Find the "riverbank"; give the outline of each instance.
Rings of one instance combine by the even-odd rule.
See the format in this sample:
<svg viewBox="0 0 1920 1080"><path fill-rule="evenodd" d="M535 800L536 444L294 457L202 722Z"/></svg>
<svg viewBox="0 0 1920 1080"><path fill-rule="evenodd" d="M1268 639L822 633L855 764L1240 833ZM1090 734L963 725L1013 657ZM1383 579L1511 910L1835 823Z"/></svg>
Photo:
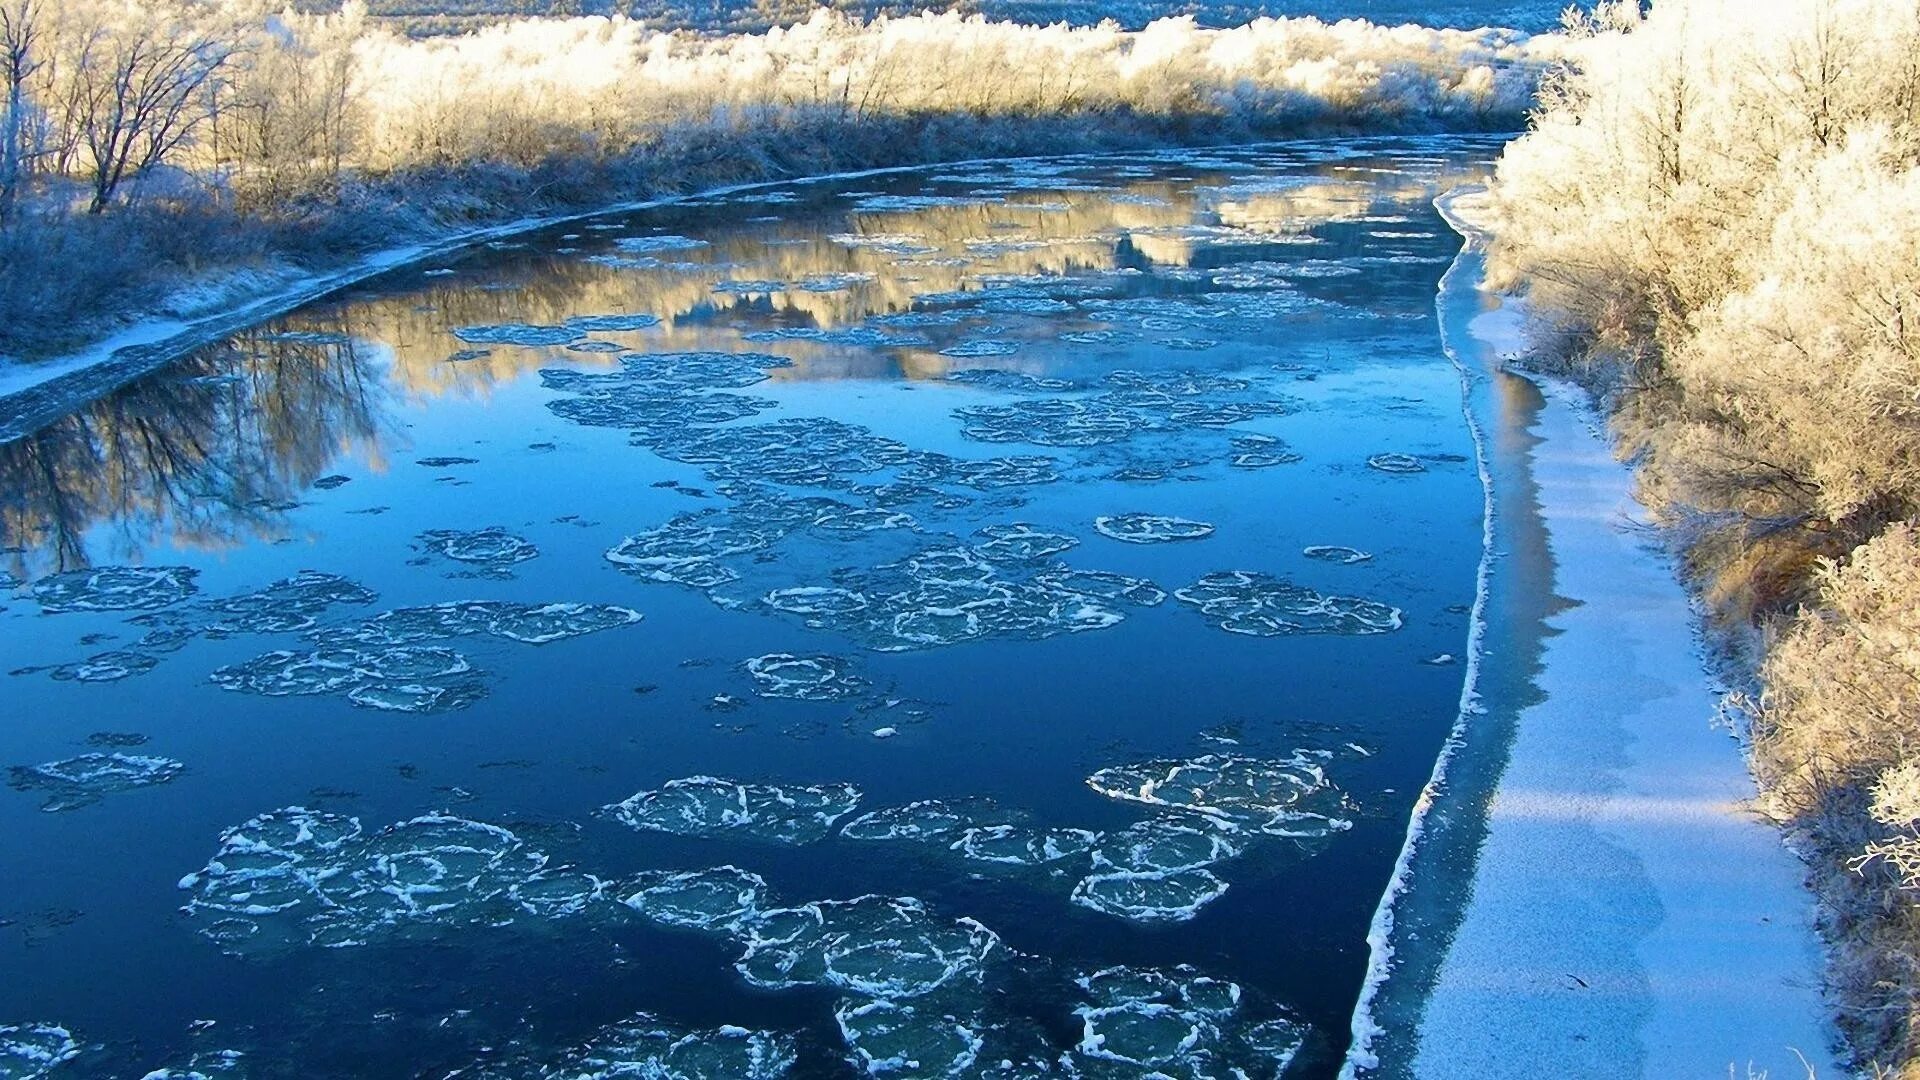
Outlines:
<svg viewBox="0 0 1920 1080"><path fill-rule="evenodd" d="M1548 561L1515 572L1547 586L1537 642L1493 631L1503 646L1479 654L1454 745L1422 803L1400 879L1376 923L1374 976L1358 1017L1350 1075L1367 1077L1638 1076L1655 1077L1836 1076L1804 868L1784 847L1779 831L1746 809L1755 792L1739 742L1716 721L1718 701L1702 657L1687 595L1632 496L1632 472L1616 461L1578 390L1549 380L1524 410L1492 391L1502 359L1527 351L1525 311L1482 289L1482 240L1472 198L1443 198L1441 211L1468 241L1437 302L1447 344L1469 381L1469 407L1485 410L1496 520L1489 532L1493 595L1511 594L1509 539L1538 528ZM1522 471L1528 491L1501 491L1498 476ZM1498 695L1518 690L1525 703L1507 708Z"/></svg>

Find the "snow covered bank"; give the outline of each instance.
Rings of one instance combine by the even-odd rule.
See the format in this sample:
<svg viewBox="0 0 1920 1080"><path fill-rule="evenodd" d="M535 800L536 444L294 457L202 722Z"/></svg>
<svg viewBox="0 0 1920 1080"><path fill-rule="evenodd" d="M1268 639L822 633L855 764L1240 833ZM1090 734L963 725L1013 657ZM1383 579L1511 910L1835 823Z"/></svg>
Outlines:
<svg viewBox="0 0 1920 1080"><path fill-rule="evenodd" d="M1738 742L1714 723L1717 702L1694 635L1694 614L1671 564L1641 523L1628 469L1615 461L1575 389L1547 381L1529 406L1483 392L1478 406L1508 428L1489 438L1499 543L1537 527L1550 557L1538 639L1479 654L1480 694L1469 699L1457 746L1426 796L1403 871L1375 929L1376 968L1359 1016L1349 1075L1436 1078L1639 1076L1654 1078L1836 1075L1819 987L1820 958L1801 866L1772 827L1743 808L1755 792ZM1526 349L1524 311L1479 290L1481 255L1473 195L1442 201L1441 210L1470 241L1439 302L1449 348L1473 378L1521 381L1495 372L1499 359ZM1515 554L1496 545L1490 588L1501 597ZM1438 818L1442 852L1424 857L1420 846ZM1501 475L1524 475L1529 493L1498 490ZM1525 685L1524 704L1508 709L1494 696ZM1473 738L1476 724L1507 729ZM1462 822L1485 807L1477 827Z"/></svg>

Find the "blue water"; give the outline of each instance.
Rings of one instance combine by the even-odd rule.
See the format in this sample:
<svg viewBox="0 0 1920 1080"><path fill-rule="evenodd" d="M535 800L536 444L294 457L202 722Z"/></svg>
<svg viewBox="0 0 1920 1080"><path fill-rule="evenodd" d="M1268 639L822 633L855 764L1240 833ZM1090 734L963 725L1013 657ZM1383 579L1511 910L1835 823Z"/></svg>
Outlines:
<svg viewBox="0 0 1920 1080"><path fill-rule="evenodd" d="M167 1067L263 1076L608 1075L691 1034L683 1075L748 1075L717 1027L751 1028L792 1076L910 1075L1265 1076L1331 1076L1368 958L1364 934L1458 700L1483 505L1454 372L1439 349L1433 288L1458 245L1428 205L1435 192L1485 168L1491 142L1378 140L939 168L750 191L562 226L395 273L199 352L0 451L0 544L16 586L0 610L1 764L20 766L0 802L0 1023L56 1024L72 1037L0 1030L0 1065L36 1036L63 1058L47 1076L124 1076ZM673 871L729 865L764 882L748 913L702 929L668 925L620 902ZM1231 850L1147 882L1142 906L1101 900L1129 827L1172 830ZM746 816L621 815L601 808L702 775L745 784ZM936 840L860 841L837 833L862 813L943 799L965 820ZM110 754L169 762L146 783L51 782L33 766ZM818 658L843 679L798 699L742 665L778 653ZM966 857L963 827L1060 841L1018 865ZM290 617L287 596L220 605L306 571L329 575L333 599ZM241 858L238 848L294 818L360 834L325 850L304 840ZM1197 539L1123 543L1125 513L1213 526ZM461 601L494 601L406 637L379 613ZM82 571L129 566L187 568L126 594ZM275 889L305 881L284 911L233 885L251 858ZM829 784L858 789L849 813L780 808ZM593 881L574 908L520 902L536 888ZM1135 784L1154 770L1214 779L1182 796ZM860 595L858 610L805 614L822 588ZM797 917L833 933L828 945L779 944ZM511 638L539 619L582 632L540 645ZM325 653L325 685L269 656ZM803 905L870 895L920 901L906 909ZM430 863L441 891L408 890Z"/></svg>

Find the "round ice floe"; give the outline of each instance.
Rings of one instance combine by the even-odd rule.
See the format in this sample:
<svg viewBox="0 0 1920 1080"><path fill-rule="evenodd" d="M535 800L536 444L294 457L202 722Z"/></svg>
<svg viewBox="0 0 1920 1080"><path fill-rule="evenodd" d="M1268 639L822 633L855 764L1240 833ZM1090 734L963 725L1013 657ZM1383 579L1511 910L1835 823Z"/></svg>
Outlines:
<svg viewBox="0 0 1920 1080"><path fill-rule="evenodd" d="M1150 924L1191 920L1206 905L1225 893L1229 886L1207 869L1170 872L1111 871L1088 875L1075 885L1071 899L1076 904L1133 921Z"/></svg>
<svg viewBox="0 0 1920 1080"><path fill-rule="evenodd" d="M657 234L659 235L622 237L615 240L614 244L624 252L647 254L690 250L708 247L710 242L674 234Z"/></svg>
<svg viewBox="0 0 1920 1080"><path fill-rule="evenodd" d="M835 1014L842 1035L852 1052L852 1062L866 1075L876 1077L946 1078L966 1076L976 1060L983 1044L982 1036L967 1021L928 1008L885 1000L867 1001L842 1001Z"/></svg>
<svg viewBox="0 0 1920 1080"><path fill-rule="evenodd" d="M87 682L115 681L142 674L154 668L159 661L154 656L128 651L112 651L93 656L83 661L56 666L49 671L53 679Z"/></svg>
<svg viewBox="0 0 1920 1080"><path fill-rule="evenodd" d="M1076 1010L1083 1023L1083 1036L1075 1052L1090 1057L1148 1069L1157 1069L1176 1065L1219 1041L1219 1031L1210 1018L1198 1013L1155 1002L1130 1002L1117 1005Z"/></svg>
<svg viewBox="0 0 1920 1080"><path fill-rule="evenodd" d="M10 785L17 790L47 792L42 809L50 812L75 809L91 804L105 795L169 782L185 770L182 763L169 758L115 753L89 753L66 759L32 766L13 766L10 771Z"/></svg>
<svg viewBox="0 0 1920 1080"><path fill-rule="evenodd" d="M538 556L539 550L534 544L497 526L474 530L431 530L421 533L418 540L423 548L452 560L494 568L503 568Z"/></svg>
<svg viewBox="0 0 1920 1080"><path fill-rule="evenodd" d="M39 1080L52 1074L56 1067L78 1056L81 1049L68 1029L49 1023L0 1024L0 1076L12 1080Z"/></svg>
<svg viewBox="0 0 1920 1080"><path fill-rule="evenodd" d="M586 336L586 330L571 326L546 326L523 324L497 324L459 327L452 330L455 337L470 344L503 345L517 345L527 347L537 347L563 345Z"/></svg>
<svg viewBox="0 0 1920 1080"><path fill-rule="evenodd" d="M110 567L61 573L40 579L31 587L35 599L46 613L83 611L150 610L165 607L185 599L196 591L194 580L199 572L191 567Z"/></svg>
<svg viewBox="0 0 1920 1080"><path fill-rule="evenodd" d="M661 320L653 314L629 314L581 315L568 317L565 321L565 327L584 332L614 332L640 330L658 325Z"/></svg>
<svg viewBox="0 0 1920 1080"><path fill-rule="evenodd" d="M427 646L398 646L381 649L328 648L307 652L275 650L239 664L218 668L209 678L224 690L273 696L339 693L350 695L355 704L385 709L418 712L461 707L474 701L482 690L473 680L455 678L474 670L466 657L449 649Z"/></svg>
<svg viewBox="0 0 1920 1080"><path fill-rule="evenodd" d="M1319 757L1302 753L1281 760L1210 754L1182 760L1160 759L1101 769L1087 779L1088 787L1111 798L1196 815L1222 830L1245 830L1285 837L1316 837L1349 827L1349 822L1332 815L1340 806L1340 795L1328 780Z"/></svg>
<svg viewBox="0 0 1920 1080"><path fill-rule="evenodd" d="M310 629L333 605L363 605L373 603L377 594L354 582L338 575L302 570L293 576L273 583L253 592L205 601L204 631L213 634L262 633L286 633ZM142 616L142 620L157 619L165 616Z"/></svg>
<svg viewBox="0 0 1920 1080"><path fill-rule="evenodd" d="M1151 417L1097 399L1079 400L1046 398L1021 401L1005 405L974 406L955 410L964 436L984 442L1024 442L1037 445L1070 447L1099 445L1124 441L1155 426Z"/></svg>
<svg viewBox="0 0 1920 1080"><path fill-rule="evenodd" d="M826 837L835 821L853 811L861 795L851 784L823 785L779 785L746 783L705 776L671 780L658 789L639 792L623 801L603 808L607 814L635 829L691 836L741 835L772 842L794 844L810 843Z"/></svg>
<svg viewBox="0 0 1920 1080"><path fill-rule="evenodd" d="M998 357L1011 355L1019 350L1017 342L988 339L977 339L959 343L940 350L941 355L958 358Z"/></svg>
<svg viewBox="0 0 1920 1080"><path fill-rule="evenodd" d="M1303 556L1314 560L1342 564L1355 564L1367 561L1373 557L1370 553L1354 548L1336 545L1312 545L1302 549Z"/></svg>
<svg viewBox="0 0 1920 1080"><path fill-rule="evenodd" d="M605 899L612 884L593 875L569 868L554 868L541 870L508 886L506 896L510 902L528 915L546 919L561 919L581 914Z"/></svg>
<svg viewBox="0 0 1920 1080"><path fill-rule="evenodd" d="M736 966L749 982L765 988L820 985L893 1000L922 996L959 979L976 979L987 956L999 945L998 935L970 919L944 920L930 915L918 899L866 896L846 901L820 901L793 908L775 908L742 925L748 948Z"/></svg>
<svg viewBox="0 0 1920 1080"><path fill-rule="evenodd" d="M398 646L483 634L530 644L544 644L635 623L643 617L639 612L619 606L575 603L537 604L500 601L459 601L387 611L357 624L316 630L307 637L330 646Z"/></svg>
<svg viewBox="0 0 1920 1080"><path fill-rule="evenodd" d="M948 381L1008 392L1054 392L1074 389L1074 384L1066 380L1040 377L1020 372L991 368L971 368L950 372L946 377Z"/></svg>
<svg viewBox="0 0 1920 1080"><path fill-rule="evenodd" d="M989 823L991 818L1004 817L1004 813L982 799L952 801L940 800L923 800L869 812L851 820L842 828L841 835L849 839L875 841L938 841L944 843L951 837L977 825Z"/></svg>
<svg viewBox="0 0 1920 1080"><path fill-rule="evenodd" d="M1382 472L1405 474L1418 473L1426 471L1425 465L1416 457L1399 453L1383 453L1369 456L1367 463L1369 467Z"/></svg>
<svg viewBox="0 0 1920 1080"><path fill-rule="evenodd" d="M1069 550L1079 544L1078 539L1069 535L1046 531L1028 523L991 524L978 530L976 535L988 537L987 541L978 545L977 550L990 559L1005 559L1024 562L1046 559Z"/></svg>
<svg viewBox="0 0 1920 1080"><path fill-rule="evenodd" d="M950 849L969 860L1012 866L1037 866L1086 855L1101 839L1100 834L1085 829L1002 824L968 828L950 844Z"/></svg>
<svg viewBox="0 0 1920 1080"><path fill-rule="evenodd" d="M223 1078L242 1078L246 1072L243 1053L231 1050L193 1053L182 1065L166 1067L148 1072L139 1080L219 1080Z"/></svg>
<svg viewBox="0 0 1920 1080"><path fill-rule="evenodd" d="M1235 857L1241 853L1242 844L1210 820L1200 820L1195 825L1173 820L1152 819L1103 835L1093 851L1094 865L1101 869L1156 873L1171 873L1206 868Z"/></svg>
<svg viewBox="0 0 1920 1080"><path fill-rule="evenodd" d="M1151 581L1105 571L1089 571L1062 567L1045 571L1034 576L1034 581L1047 587L1094 598L1117 601L1143 607L1157 606L1165 600L1167 594Z"/></svg>
<svg viewBox="0 0 1920 1080"><path fill-rule="evenodd" d="M774 1080L787 1076L797 1059L792 1040L785 1035L730 1026L704 1030L677 1029L648 1014L639 1013L630 1018L599 1030L589 1041L548 1060L536 1060L524 1052L497 1067L482 1068L474 1074L484 1080L521 1080L535 1076L544 1080Z"/></svg>
<svg viewBox="0 0 1920 1080"><path fill-rule="evenodd" d="M1176 598L1193 606L1224 631L1255 636L1277 636L1295 634L1330 634L1365 635L1399 630L1403 616L1399 609L1378 602L1354 597L1332 596L1264 574L1245 571L1224 571L1208 574L1191 585L1175 591Z"/></svg>
<svg viewBox="0 0 1920 1080"><path fill-rule="evenodd" d="M1211 536L1216 527L1209 523L1173 516L1142 513L1126 513L1094 518L1094 528L1104 536L1128 543L1147 544L1199 539Z"/></svg>
<svg viewBox="0 0 1920 1080"><path fill-rule="evenodd" d="M749 659L742 666L755 681L755 692L765 697L831 701L857 698L868 691L869 684L850 670L851 662L843 658L822 654L804 656L786 653L775 653Z"/></svg>
<svg viewBox="0 0 1920 1080"><path fill-rule="evenodd" d="M729 865L703 870L678 872L654 871L644 873L635 879L623 902L646 918L670 926L732 933L744 922L757 918L769 893L765 881L757 875Z"/></svg>

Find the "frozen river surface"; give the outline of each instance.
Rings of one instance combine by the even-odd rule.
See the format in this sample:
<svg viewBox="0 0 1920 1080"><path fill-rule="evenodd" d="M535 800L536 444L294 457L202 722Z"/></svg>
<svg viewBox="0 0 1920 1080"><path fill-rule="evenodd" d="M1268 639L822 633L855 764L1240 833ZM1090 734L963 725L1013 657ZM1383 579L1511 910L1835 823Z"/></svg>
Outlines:
<svg viewBox="0 0 1920 1080"><path fill-rule="evenodd" d="M1429 200L1485 164L1492 142L1389 140L975 165L797 184L577 223L399 272L208 348L0 450L0 765L0 1076L619 1076L1312 1077L1336 1072L1367 961L1366 933L1420 791L1457 713L1484 505L1455 374L1437 340L1434 286L1458 247Z"/></svg>

